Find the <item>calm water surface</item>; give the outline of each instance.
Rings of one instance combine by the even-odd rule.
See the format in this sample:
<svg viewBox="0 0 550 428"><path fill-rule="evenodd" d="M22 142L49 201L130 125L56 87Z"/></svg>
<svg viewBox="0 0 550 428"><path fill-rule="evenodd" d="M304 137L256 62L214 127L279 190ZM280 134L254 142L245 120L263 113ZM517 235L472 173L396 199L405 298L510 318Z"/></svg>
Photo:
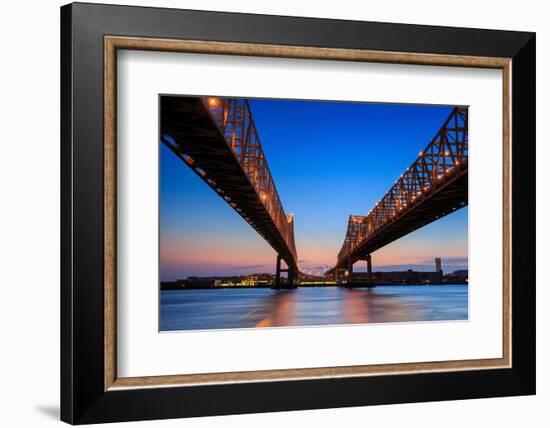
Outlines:
<svg viewBox="0 0 550 428"><path fill-rule="evenodd" d="M161 290L160 331L290 326L423 321L452 320L468 320L468 296L467 285L450 285L440 286L431 286L381 286L374 288L312 287L289 290L255 289L175 290Z"/></svg>

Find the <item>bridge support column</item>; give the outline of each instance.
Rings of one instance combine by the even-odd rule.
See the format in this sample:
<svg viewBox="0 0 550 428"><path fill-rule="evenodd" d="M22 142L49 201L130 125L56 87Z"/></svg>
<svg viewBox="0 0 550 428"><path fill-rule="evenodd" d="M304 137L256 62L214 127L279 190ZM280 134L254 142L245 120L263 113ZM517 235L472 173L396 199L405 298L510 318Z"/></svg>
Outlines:
<svg viewBox="0 0 550 428"><path fill-rule="evenodd" d="M276 268L276 274L274 283L274 287L280 287L280 283L281 283L280 279L281 269L281 262L282 258L279 254L277 257Z"/></svg>
<svg viewBox="0 0 550 428"><path fill-rule="evenodd" d="M287 284L289 288L293 288L296 287L297 279L297 274L296 269L292 268L294 267L289 267L287 271Z"/></svg>
<svg viewBox="0 0 550 428"><path fill-rule="evenodd" d="M281 267L281 263L283 259L281 255L277 255L275 282L274 280L273 288L295 288L297 280L297 272L294 268L287 264L287 269ZM281 279L281 275L282 271L287 273L287 283L283 286Z"/></svg>
<svg viewBox="0 0 550 428"><path fill-rule="evenodd" d="M366 257L367 267L367 271L370 276L372 273L372 263L371 256L369 253Z"/></svg>
<svg viewBox="0 0 550 428"><path fill-rule="evenodd" d="M335 268L334 273L334 278L336 282L344 281L346 279L345 274L347 269L345 268Z"/></svg>
<svg viewBox="0 0 550 428"><path fill-rule="evenodd" d="M351 257L348 260L348 273L347 282L350 283L352 282L353 274L353 263Z"/></svg>

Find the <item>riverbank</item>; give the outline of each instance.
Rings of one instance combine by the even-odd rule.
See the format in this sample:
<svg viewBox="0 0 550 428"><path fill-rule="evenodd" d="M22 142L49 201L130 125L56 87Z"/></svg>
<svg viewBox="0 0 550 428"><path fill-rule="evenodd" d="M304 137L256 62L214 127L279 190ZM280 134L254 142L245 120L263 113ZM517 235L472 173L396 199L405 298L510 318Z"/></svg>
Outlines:
<svg viewBox="0 0 550 428"><path fill-rule="evenodd" d="M299 284L297 288L317 288L332 287L355 288L391 287L401 286L399 287L435 286L467 285L466 281L462 283L426 284L398 284L376 283L368 283L353 283L345 284L327 283ZM273 284L267 284L247 285L243 284L233 285L204 285L182 286L172 282L166 283L162 282L160 289L163 290L216 290L239 289L270 289L275 288ZM284 288L284 283L283 285L279 288Z"/></svg>

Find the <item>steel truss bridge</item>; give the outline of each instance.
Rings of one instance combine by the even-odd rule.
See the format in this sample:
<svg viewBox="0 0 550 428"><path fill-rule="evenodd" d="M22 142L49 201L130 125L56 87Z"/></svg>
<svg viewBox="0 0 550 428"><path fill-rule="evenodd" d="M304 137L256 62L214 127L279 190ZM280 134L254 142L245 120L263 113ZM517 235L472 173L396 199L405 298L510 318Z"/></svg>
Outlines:
<svg viewBox="0 0 550 428"><path fill-rule="evenodd" d="M468 111L466 107L455 107L441 128L425 149L418 156L389 190L366 215L350 215L345 240L338 254L336 265L324 275L340 279L346 272L350 280L353 272L353 263L362 260L367 261L367 272L372 274L371 253L392 242L467 205L468 201Z"/></svg>
<svg viewBox="0 0 550 428"><path fill-rule="evenodd" d="M297 256L294 239L294 220L292 215L286 214L267 163L253 119L248 101L244 99L226 98L171 96L161 96L161 141L167 146L264 238L277 253L276 286L283 286L281 279L281 272L287 272L286 286L293 286L298 278ZM286 267L281 264L284 260Z"/></svg>

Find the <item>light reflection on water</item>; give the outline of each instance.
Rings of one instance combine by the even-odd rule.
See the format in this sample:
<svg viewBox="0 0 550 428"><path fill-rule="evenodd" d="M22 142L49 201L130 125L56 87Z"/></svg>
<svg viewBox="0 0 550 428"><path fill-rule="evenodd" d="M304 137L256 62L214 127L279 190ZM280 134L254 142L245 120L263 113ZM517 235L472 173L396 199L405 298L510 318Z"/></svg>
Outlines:
<svg viewBox="0 0 550 428"><path fill-rule="evenodd" d="M468 316L468 290L466 285L446 285L442 286L382 286L374 288L313 287L290 290L252 289L180 290L161 290L160 317L160 331L187 330L320 325L451 320L466 320Z"/></svg>

